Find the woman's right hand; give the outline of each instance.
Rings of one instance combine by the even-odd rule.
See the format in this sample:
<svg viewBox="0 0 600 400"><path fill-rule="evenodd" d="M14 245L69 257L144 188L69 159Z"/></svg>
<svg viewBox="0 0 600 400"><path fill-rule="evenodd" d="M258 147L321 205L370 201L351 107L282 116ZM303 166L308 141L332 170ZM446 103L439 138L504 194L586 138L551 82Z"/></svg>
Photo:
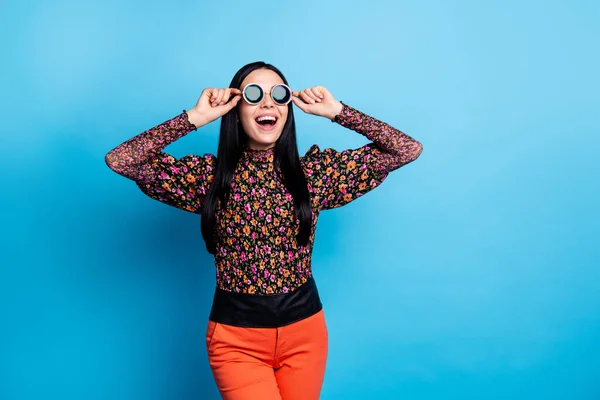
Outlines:
<svg viewBox="0 0 600 400"><path fill-rule="evenodd" d="M214 88L207 88L202 91L197 103L192 109L188 110L188 117L190 122L194 124L198 128L211 122L224 115L236 106L241 98L242 93L239 89L231 88L220 89Z"/></svg>

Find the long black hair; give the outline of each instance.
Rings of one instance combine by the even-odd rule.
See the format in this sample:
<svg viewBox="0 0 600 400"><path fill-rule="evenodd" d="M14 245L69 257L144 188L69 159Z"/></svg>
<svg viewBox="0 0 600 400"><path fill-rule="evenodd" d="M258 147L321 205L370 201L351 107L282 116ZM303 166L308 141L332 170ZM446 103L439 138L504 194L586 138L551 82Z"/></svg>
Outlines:
<svg viewBox="0 0 600 400"><path fill-rule="evenodd" d="M217 239L215 233L217 207L219 202L224 207L227 202L235 169L242 155L243 147L247 142L247 137L240 122L236 106L221 118L220 134L214 179L204 199L201 214L201 230L208 252L215 255ZM294 199L295 216L300 221L298 233L295 240L301 245L306 245L309 239L312 225L312 212L306 178L301 165L297 145L296 133L292 101L288 106L288 115L282 133L276 143L274 150L274 165L276 170L281 176L287 189ZM288 83L282 73L274 66L261 62L254 62L244 66L234 75L229 87L241 89L242 82L251 72L260 69L267 69L276 72L287 85Z"/></svg>

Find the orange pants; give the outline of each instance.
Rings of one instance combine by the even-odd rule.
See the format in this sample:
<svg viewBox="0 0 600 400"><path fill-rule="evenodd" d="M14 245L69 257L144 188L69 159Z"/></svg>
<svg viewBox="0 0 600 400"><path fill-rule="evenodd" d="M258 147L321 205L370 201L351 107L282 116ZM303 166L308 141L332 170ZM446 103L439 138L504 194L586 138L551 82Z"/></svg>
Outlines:
<svg viewBox="0 0 600 400"><path fill-rule="evenodd" d="M318 400L321 389L325 371L328 348L328 335L323 310L300 321L278 328L249 328L226 325L209 320L206 335L206 343L210 365L218 388L224 400Z"/></svg>

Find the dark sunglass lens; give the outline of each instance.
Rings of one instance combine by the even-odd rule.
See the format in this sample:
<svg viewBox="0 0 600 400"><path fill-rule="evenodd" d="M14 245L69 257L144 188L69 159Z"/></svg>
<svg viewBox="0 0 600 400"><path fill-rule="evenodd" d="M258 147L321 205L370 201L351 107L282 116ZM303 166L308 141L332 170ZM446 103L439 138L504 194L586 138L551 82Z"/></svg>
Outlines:
<svg viewBox="0 0 600 400"><path fill-rule="evenodd" d="M274 101L281 104L285 104L288 103L291 97L291 93L289 89L285 86L281 85L276 85L272 90L272 96Z"/></svg>
<svg viewBox="0 0 600 400"><path fill-rule="evenodd" d="M249 85L245 90L245 96L248 101L252 103L257 103L261 101L263 96L263 93L261 88L257 85Z"/></svg>

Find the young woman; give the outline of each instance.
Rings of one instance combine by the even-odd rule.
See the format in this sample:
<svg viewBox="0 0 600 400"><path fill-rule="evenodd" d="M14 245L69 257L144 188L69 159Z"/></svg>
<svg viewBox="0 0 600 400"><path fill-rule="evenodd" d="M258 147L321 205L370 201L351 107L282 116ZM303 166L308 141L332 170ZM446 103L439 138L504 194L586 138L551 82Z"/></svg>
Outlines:
<svg viewBox="0 0 600 400"><path fill-rule="evenodd" d="M326 88L318 86L297 92L290 89L282 73L271 65L259 62L241 67L227 89L205 89L194 107L167 121L128 140L107 154L106 163L113 171L134 181L145 194L164 203L201 215L201 229L208 251L214 255L217 285L206 333L209 362L222 397L226 399L294 399L311 400L319 397L324 375L328 348L328 334L321 303L311 269L311 256L317 219L320 212L347 204L378 186L389 173L416 159L423 149L420 143L402 132L336 100ZM355 150L338 151L313 145L302 158L298 153L292 103L306 113L321 116L367 137L372 142ZM162 151L166 146L194 130L215 120L222 116L217 155L190 155L177 159Z"/></svg>

